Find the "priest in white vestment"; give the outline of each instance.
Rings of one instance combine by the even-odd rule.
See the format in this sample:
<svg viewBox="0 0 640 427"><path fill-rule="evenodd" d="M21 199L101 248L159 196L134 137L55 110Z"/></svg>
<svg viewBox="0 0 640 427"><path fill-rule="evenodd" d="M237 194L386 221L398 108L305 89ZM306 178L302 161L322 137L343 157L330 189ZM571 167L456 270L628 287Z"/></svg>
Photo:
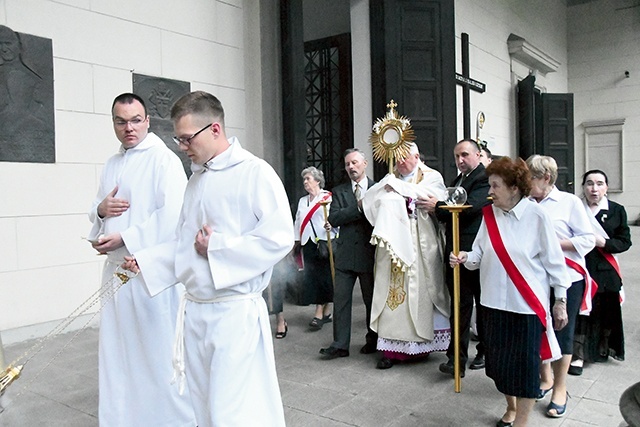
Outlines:
<svg viewBox="0 0 640 427"><path fill-rule="evenodd" d="M99 423L101 427L177 426L195 426L195 419L188 392L182 395L170 384L172 372L171 358L175 320L181 294L179 286L169 288L152 297L139 278L134 278L119 289L113 298L107 301L102 310L99 334ZM124 262L124 257L139 250L170 240L174 236L187 179L181 161L155 134L148 132L149 122L143 100L132 94L123 94L116 98L112 109L114 130L121 143L120 151L110 158L104 166L98 192L89 214L93 226L89 236L95 249L107 256L103 272L103 284L110 281L117 266Z"/></svg>
<svg viewBox="0 0 640 427"><path fill-rule="evenodd" d="M388 369L397 361L418 357L423 357L434 351L446 351L450 340L449 311L449 298L444 281L443 236L436 220L424 209L416 207L417 198L431 196L444 201L446 190L441 174L420 162L417 146L412 143L410 153L406 159L398 161L395 175L388 175L366 193L363 203L364 214L374 227L371 243L376 245L375 279L371 320L371 328L378 333L378 350L382 352L382 358L376 366L380 369Z"/></svg>
<svg viewBox="0 0 640 427"><path fill-rule="evenodd" d="M274 265L288 254L295 242L288 199L281 180L270 165L242 148L236 137L227 138L224 129L224 112L218 99L206 92L194 92L184 96L173 106L171 114L179 147L191 158L193 174L189 180L175 238L171 243L134 253L127 266L135 271L139 267L143 279L153 294L178 281L184 283L186 290L183 317L178 320L174 358L175 376L178 386L189 385L199 427L228 426L284 426L284 415L277 377L267 308L261 293L268 285ZM153 268L162 259L164 269Z"/></svg>

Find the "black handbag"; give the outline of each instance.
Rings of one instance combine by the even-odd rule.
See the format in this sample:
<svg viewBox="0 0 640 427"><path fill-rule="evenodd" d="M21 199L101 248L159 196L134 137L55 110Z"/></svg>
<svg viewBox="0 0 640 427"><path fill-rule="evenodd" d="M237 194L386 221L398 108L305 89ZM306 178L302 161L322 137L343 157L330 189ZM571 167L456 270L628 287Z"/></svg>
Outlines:
<svg viewBox="0 0 640 427"><path fill-rule="evenodd" d="M312 230L315 236L315 242L317 247L317 251L319 258L324 259L328 259L329 257L329 252L328 243L326 240L322 240L318 237L312 222L308 222L311 224Z"/></svg>

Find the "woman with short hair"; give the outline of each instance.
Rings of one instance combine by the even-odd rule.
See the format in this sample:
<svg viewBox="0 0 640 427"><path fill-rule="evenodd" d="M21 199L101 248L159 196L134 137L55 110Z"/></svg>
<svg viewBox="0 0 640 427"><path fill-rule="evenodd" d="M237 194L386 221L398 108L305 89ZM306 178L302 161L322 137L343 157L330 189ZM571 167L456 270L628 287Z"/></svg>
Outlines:
<svg viewBox="0 0 640 427"><path fill-rule="evenodd" d="M547 417L558 418L565 415L568 397L566 379L573 352L573 343L576 319L579 312L586 315L590 312L591 295L593 284L587 270L584 256L595 247L595 238L589 218L585 212L580 199L573 194L561 191L555 185L558 174L557 162L550 156L533 155L526 160L531 174L531 187L530 198L546 211L551 219L559 242L562 249L568 273L572 283L567 292L567 308L568 322L567 326L555 332L562 354L562 358L549 364L543 364L541 371L541 387L538 399L544 398L548 392L553 392L546 411ZM552 289L551 300L555 299Z"/></svg>
<svg viewBox="0 0 640 427"><path fill-rule="evenodd" d="M564 263L562 252L551 221L542 208L527 199L531 186L530 173L523 159L514 160L505 156L492 162L486 169L490 186L489 194L494 204L483 208L483 220L470 252L461 251L458 255L450 254L450 265L464 264L467 269L480 269L481 299L485 345L486 374L494 380L497 388L507 398L507 410L496 426L524 426L540 389L539 367L542 359L548 361L560 357L560 350L552 329L550 294L552 287L556 298L553 308L554 326L559 330L567 324L565 297L570 283Z"/></svg>
<svg viewBox="0 0 640 427"><path fill-rule="evenodd" d="M326 221L322 203L331 201L331 193L323 189L325 181L323 172L312 166L304 169L301 173L304 187L308 194L299 199L294 228L295 242L294 251L301 251L304 262L302 305L315 304L315 315L308 325L314 330L320 330L325 323L331 323L331 303L333 299L333 290L328 253L324 252L327 248L327 232L325 228ZM331 239L336 239L337 229L331 229ZM326 204L327 213L330 205Z"/></svg>
<svg viewBox="0 0 640 427"><path fill-rule="evenodd" d="M584 361L593 362L606 362L610 356L621 362L625 357L624 338L621 305L623 299L622 280L616 254L627 251L631 245L630 229L627 223L627 213L623 206L607 198L608 178L604 171L595 169L588 171L584 174L582 182L583 192L583 206L591 221L595 235L595 248L585 256L586 265L591 275L598 285L598 289L593 299L592 310L588 317L579 316L575 341L574 359L569 370L570 374L581 375Z"/></svg>

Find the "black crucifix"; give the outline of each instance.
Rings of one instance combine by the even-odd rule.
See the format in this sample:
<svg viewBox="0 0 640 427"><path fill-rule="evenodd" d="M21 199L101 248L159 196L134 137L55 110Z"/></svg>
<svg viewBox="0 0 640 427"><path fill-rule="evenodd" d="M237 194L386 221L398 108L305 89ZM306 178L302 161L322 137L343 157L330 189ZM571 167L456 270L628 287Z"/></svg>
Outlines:
<svg viewBox="0 0 640 427"><path fill-rule="evenodd" d="M467 33L461 33L461 40L462 64L462 74L456 73L456 84L462 86L463 94L463 122L464 138L467 139L471 138L471 131L470 96L470 89L480 93L485 92L486 88L485 84L469 77L469 37Z"/></svg>

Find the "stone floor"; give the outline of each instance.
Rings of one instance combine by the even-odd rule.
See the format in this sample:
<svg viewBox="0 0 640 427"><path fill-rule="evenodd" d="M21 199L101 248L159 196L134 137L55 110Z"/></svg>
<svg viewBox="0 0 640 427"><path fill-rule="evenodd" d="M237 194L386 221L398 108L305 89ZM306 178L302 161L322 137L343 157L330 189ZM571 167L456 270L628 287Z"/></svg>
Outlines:
<svg viewBox="0 0 640 427"><path fill-rule="evenodd" d="M364 310L358 294L354 311L354 327L350 357L327 361L319 359L318 349L331 343L331 324L316 332L309 331L307 325L312 316L312 308L286 305L285 312L289 327L288 337L275 341L276 360L287 425L291 427L304 426L374 426L378 427L445 426L493 426L504 411L504 399L482 371L469 371L462 381L462 393L454 393L452 379L439 372L437 366L447 358L441 353L431 355L425 362L397 365L385 371L375 369L377 355L360 355L358 350L364 342ZM83 331L69 344L75 332L55 336L27 365L21 378L11 385L2 400L3 411L0 415L0 426L47 426L86 427L97 426L97 329L91 328ZM545 418L544 412L550 396L535 405L530 421L531 426L575 427L582 426L626 426L619 411L618 402L621 394L630 385L640 380L640 292L637 285L640 281L640 227L632 227L633 239L637 244L621 257L626 286L627 301L623 307L627 348L626 361L587 365L582 376L568 378L570 397L566 417L559 419ZM33 346L36 341L28 340L6 345L5 356L8 363Z"/></svg>

